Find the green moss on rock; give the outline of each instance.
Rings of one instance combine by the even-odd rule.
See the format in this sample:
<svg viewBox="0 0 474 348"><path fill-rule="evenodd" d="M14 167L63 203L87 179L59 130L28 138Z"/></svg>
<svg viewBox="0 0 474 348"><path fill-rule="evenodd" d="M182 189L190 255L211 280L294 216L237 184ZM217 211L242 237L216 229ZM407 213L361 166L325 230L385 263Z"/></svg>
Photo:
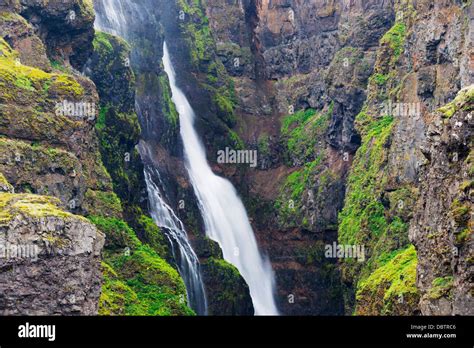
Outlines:
<svg viewBox="0 0 474 348"><path fill-rule="evenodd" d="M88 189L85 194L83 205L83 209L87 212L87 215L103 216L108 217L116 217L120 218L122 215L122 209L120 200L117 196L114 191L99 191Z"/></svg>
<svg viewBox="0 0 474 348"><path fill-rule="evenodd" d="M471 86L466 87L460 91L458 93L456 97L453 101L442 107L437 111L442 113L445 118L451 118L458 110L470 111L474 109L474 85L469 85Z"/></svg>
<svg viewBox="0 0 474 348"><path fill-rule="evenodd" d="M177 271L163 259L149 246L144 244L138 239L134 230L124 221L113 217L91 216L90 221L94 223L98 229L106 235L103 269L104 280L99 306L99 315L138 315L143 316L156 315L160 316L167 315L194 315L193 311L186 304L186 290L183 281Z"/></svg>
<svg viewBox="0 0 474 348"><path fill-rule="evenodd" d="M382 45L387 45L391 48L392 52L392 62L396 62L400 56L403 52L403 47L405 43L406 36L407 30L405 23L399 21L394 24L394 26L382 37L381 42Z"/></svg>
<svg viewBox="0 0 474 348"><path fill-rule="evenodd" d="M85 219L81 217L71 214L62 210L59 206L60 203L58 199L51 197L28 194L22 194L0 193L0 226L7 224L13 219L19 215L24 215L37 218L50 217L59 217L64 219L73 218Z"/></svg>
<svg viewBox="0 0 474 348"><path fill-rule="evenodd" d="M130 308L135 308L140 305L137 295L125 282L121 280L111 266L104 262L102 262L102 266L103 282L101 295L99 301L99 309L98 314L104 316L140 315L140 313L131 312Z"/></svg>
<svg viewBox="0 0 474 348"><path fill-rule="evenodd" d="M382 231L387 225L384 219L384 208L380 202L379 198L381 186L381 182L379 174L382 166L386 159L386 150L385 145L390 134L394 118L386 117L376 121L369 127L355 158L348 181L348 191L344 208L340 215L339 237L339 241L344 244L356 244L365 240L365 233L380 235Z"/></svg>
<svg viewBox="0 0 474 348"><path fill-rule="evenodd" d="M0 58L0 87L15 87L35 92L43 92L45 83L49 84L49 90L54 91L64 96L75 97L80 97L84 95L84 89L73 77L69 75L53 73L54 74L47 73L39 69L27 66L21 64L17 56L3 39L0 48L3 54Z"/></svg>
<svg viewBox="0 0 474 348"><path fill-rule="evenodd" d="M447 276L441 277L436 278L432 281L432 285L428 292L428 297L433 300L441 299L439 298L446 297L451 299L452 295L453 286L454 280L453 276Z"/></svg>
<svg viewBox="0 0 474 348"><path fill-rule="evenodd" d="M130 256L125 255L115 258L112 262L113 267L120 276L125 279L125 284L131 288L136 294L139 302L129 305L128 310L135 315L194 315L193 311L186 305L186 292L184 283L177 271L162 259L149 246L143 245L132 251Z"/></svg>
<svg viewBox="0 0 474 348"><path fill-rule="evenodd" d="M416 309L419 299L419 294L416 285L416 275L417 257L414 245L397 252L381 266L371 273L369 277L361 281L358 285L356 315L412 315Z"/></svg>
<svg viewBox="0 0 474 348"><path fill-rule="evenodd" d="M4 175L0 172L0 192L14 193L13 192L13 187L7 180Z"/></svg>

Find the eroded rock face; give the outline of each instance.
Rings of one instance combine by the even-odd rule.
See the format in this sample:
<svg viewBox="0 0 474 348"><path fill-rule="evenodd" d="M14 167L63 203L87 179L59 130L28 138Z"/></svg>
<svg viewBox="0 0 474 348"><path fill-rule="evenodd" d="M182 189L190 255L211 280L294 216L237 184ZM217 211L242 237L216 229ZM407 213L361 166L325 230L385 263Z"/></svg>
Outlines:
<svg viewBox="0 0 474 348"><path fill-rule="evenodd" d="M450 259L448 250L452 244L449 230L445 230L450 215L448 207L459 194L450 188L459 178L452 172L444 154L461 145L443 134L454 127L437 113L438 109L455 98L457 91L473 82L466 82L465 60L471 54L468 23L473 19L470 6L444 1L419 1L410 6L395 0L396 19L391 29L384 34L377 50L376 62L367 90L368 97L362 112L356 117L356 126L362 137L361 145L356 154L348 181L344 208L340 215L339 238L341 243L362 243L368 248L369 262L362 264L345 261L341 263L344 283L349 287L347 306L356 308L356 314L385 314L394 315L431 313L427 304L429 296L441 299L438 313L449 313L450 300L446 300L456 276L446 270ZM441 183L434 183L436 170L442 170L438 162L445 162L445 173L438 172ZM469 280L458 281L458 288L471 287ZM457 262L460 273L468 272L469 266ZM469 141L457 139L469 149ZM420 216L424 217L425 226L419 226ZM413 223L416 227L418 238L413 235ZM465 124L460 124L459 130L464 132ZM459 169L458 163L452 166Z"/></svg>
<svg viewBox="0 0 474 348"><path fill-rule="evenodd" d="M33 24L17 13L13 12L1 12L0 25L2 32L0 51L2 56L1 69L2 88L0 86L0 133L7 137L1 141L2 153L0 161L0 169L18 192L27 192L53 195L61 199L63 206L76 213L85 213L87 205L94 205L83 201L93 197L88 191L112 191L110 177L101 164L100 155L94 127L98 114L98 95L93 82L71 69L65 59L57 62L53 70L48 59L53 59L50 53L46 56L48 49L57 52L57 47L49 47L40 38ZM88 45L84 47L77 47L77 51L89 52ZM70 3L71 9L76 5Z"/></svg>
<svg viewBox="0 0 474 348"><path fill-rule="evenodd" d="M3 315L97 315L102 278L100 264L104 236L87 219L71 214L120 214L120 203L113 192L110 177L102 164L94 127L98 114L98 94L92 81L80 75L71 66L80 68L90 52L93 29L93 15L87 1L12 1L2 5L0 16L0 105L0 154L1 190L0 207L0 243L5 252L0 261L1 294L0 311ZM65 25L66 15L71 15L71 23Z"/></svg>
<svg viewBox="0 0 474 348"><path fill-rule="evenodd" d="M97 313L101 284L100 262L104 236L86 219L64 212L57 207L57 200L43 196L1 193L0 198L0 245L2 253L0 260L0 315L93 315Z"/></svg>
<svg viewBox="0 0 474 348"><path fill-rule="evenodd" d="M221 165L220 170L237 184L253 219L253 226L262 249L270 255L276 275L279 307L283 314L341 314L343 310L341 289L337 265L323 257L324 245L337 239L338 213L343 207L346 177L354 153L360 144L360 137L354 127L354 119L361 110L367 94L366 87L376 61L375 50L381 37L391 26L395 17L393 5L389 2L371 1L344 2L340 1L243 1L225 5L218 1L208 1L205 8L209 19L209 26L215 36L218 56L233 79L237 98L238 132L247 147L259 150L259 164L256 170L234 169ZM285 120L302 110L315 109L314 115L304 127L296 122L284 129ZM299 190L296 183L306 178ZM294 186L288 181L297 178ZM300 135L294 130L299 127Z"/></svg>
<svg viewBox="0 0 474 348"><path fill-rule="evenodd" d="M472 236L474 225L473 218L474 196L474 164L473 141L474 121L473 117L474 101L474 86L472 85L459 92L455 100L431 116L426 140L423 150L427 162L420 173L420 187L421 193L409 232L410 239L418 249L417 285L421 294L420 309L424 315L472 315L474 310L472 291L472 282L473 270L472 259L474 250Z"/></svg>
<svg viewBox="0 0 474 348"><path fill-rule="evenodd" d="M80 70L91 53L92 49L92 42L94 35L94 30L93 25L95 17L93 6L91 1L77 0L69 0L61 1L57 0L45 2L36 0L21 0L21 13L36 29L38 35L46 45L47 50L50 57L59 61L63 61Z"/></svg>
<svg viewBox="0 0 474 348"><path fill-rule="evenodd" d="M215 169L233 180L242 194L262 249L270 254L276 274L280 309L286 314L299 313L342 313L337 299L341 292L328 293L327 288L339 283L337 269L342 270L346 313L371 314L419 314L419 294L415 285L416 261L427 264L422 248L417 256L408 239L408 226L415 214L424 157L421 150L432 123L431 113L453 99L460 89L472 83L472 40L468 39L472 30L473 6L445 1L417 1L410 5L402 1L263 1L207 2L205 8L216 43L217 56L233 79L236 98L237 132L247 147L259 150L259 170L216 165ZM318 263L318 243L330 243L336 237L340 242L366 244L370 260L367 264L341 261L340 266L328 272L332 266L329 262ZM397 283L397 278L385 283L378 275L389 269L393 276L406 279L396 293L387 284ZM202 131L206 141L222 131L208 124ZM439 290L450 281L443 278L436 281ZM388 263L383 254L398 255ZM467 280L458 283L461 288L469 286ZM345 205L345 213L338 220L338 214ZM357 283L362 278L367 281L358 288ZM297 111L315 109L315 114ZM319 124L317 130L310 130L313 124ZM407 259L410 267L400 266ZM398 104L406 109L393 110ZM304 118L304 124L293 119ZM296 300L289 304L289 295Z"/></svg>

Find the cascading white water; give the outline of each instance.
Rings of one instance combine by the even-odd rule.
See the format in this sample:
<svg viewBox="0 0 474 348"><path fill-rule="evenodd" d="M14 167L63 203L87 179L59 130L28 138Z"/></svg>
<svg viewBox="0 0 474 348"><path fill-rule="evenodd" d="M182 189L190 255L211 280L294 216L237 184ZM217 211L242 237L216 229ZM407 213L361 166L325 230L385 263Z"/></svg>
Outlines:
<svg viewBox="0 0 474 348"><path fill-rule="evenodd" d="M191 246L188 239L187 234L182 223L171 208L166 202L158 186L154 180L160 181L160 175L157 168L150 164L145 167L145 177L150 205L150 212L155 222L164 232L169 242L179 272L186 286L188 303L193 310L199 315L207 315L207 302L198 259ZM129 39L129 29L127 24L126 13L130 15L139 17L146 13L146 8L141 8L139 3L126 2L122 0L102 0L99 5L96 18L95 27L100 30ZM143 157L151 158L147 144L142 143L140 147L140 152ZM143 121L145 115L141 115L140 100L136 100L136 111Z"/></svg>
<svg viewBox="0 0 474 348"><path fill-rule="evenodd" d="M150 204L150 211L153 219L160 228L165 229L165 235L168 239L172 249L173 256L177 263L180 274L185 282L189 305L200 315L207 315L207 302L204 288L199 269L199 263L196 255L190 245L182 222L176 215L172 209L165 201L158 186L154 181L151 174L153 171L160 181L158 170L148 166L145 170L145 176Z"/></svg>
<svg viewBox="0 0 474 348"><path fill-rule="evenodd" d="M103 14L106 14L106 18L102 16L102 10L96 17L95 24L94 22L95 27L103 31L106 31L112 34L120 36L125 36L127 26L126 25L127 22L125 16L122 1L118 0L101 0L101 6L103 6Z"/></svg>
<svg viewBox="0 0 474 348"><path fill-rule="evenodd" d="M172 92L172 98L180 117L180 132L184 147L186 166L196 195L198 199L208 236L219 243L223 251L224 258L237 267L249 286L250 291L256 315L278 315L273 292L274 287L273 272L269 260L261 257L245 208L232 184L227 180L214 174L207 161L205 150L194 128L194 122L195 114L185 95L177 86L175 73L166 43L164 43L164 51L163 62L165 70L168 75Z"/></svg>

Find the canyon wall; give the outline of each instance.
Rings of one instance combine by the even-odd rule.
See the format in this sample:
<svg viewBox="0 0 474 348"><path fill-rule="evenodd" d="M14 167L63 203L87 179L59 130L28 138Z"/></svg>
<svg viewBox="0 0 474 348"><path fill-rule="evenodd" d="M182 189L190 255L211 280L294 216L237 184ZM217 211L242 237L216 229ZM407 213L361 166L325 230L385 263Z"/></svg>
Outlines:
<svg viewBox="0 0 474 348"><path fill-rule="evenodd" d="M134 110L135 85L132 70L120 59L130 55L126 43L117 38L94 34L95 13L91 1L76 0L43 2L23 0L0 4L0 162L1 182L0 205L1 279L0 312L5 315L193 315L193 311L186 305L186 288L176 269L166 262L167 252L162 233L147 214L146 202L141 201L143 182L143 166L135 148L141 131ZM87 63L90 74L97 84L79 72Z"/></svg>
<svg viewBox="0 0 474 348"><path fill-rule="evenodd" d="M178 115L171 99L169 83L161 62L164 39L168 44L180 85L197 113L196 127L204 141L213 171L232 180L245 204L261 250L270 258L275 273L279 311L287 315L433 315L472 314L473 103L474 55L472 34L474 6L469 0L206 0L126 1L123 10L127 31L94 32L95 13L91 1L75 0L40 2L32 0L3 0L0 7L0 245L31 245L37 258L0 258L0 313L15 314L193 315L164 232L151 220L143 168L152 165L164 196L184 224L200 262L211 315L253 314L248 286L235 268L223 260L219 246L205 236L202 217L184 165ZM257 150L258 165L218 163L217 150ZM327 249L335 244L358 248L358 255L329 255ZM87 115L71 113L70 105L92 106ZM109 16L102 0L93 4L101 18Z"/></svg>
<svg viewBox="0 0 474 348"><path fill-rule="evenodd" d="M258 150L258 167L217 163L216 151L233 144L220 139L223 129L196 100L194 105L202 119L201 132L207 144L209 161L214 162L215 171L232 179L244 199L261 247L270 256L276 274L279 306L283 314L446 314L459 312L459 303L470 303L471 247L469 243L472 228L470 183L472 172L458 179L445 172L447 184L465 188L462 194L453 189L435 199L430 178L431 158L423 153L430 134L437 110L454 99L459 90L472 84L472 3L467 1L241 1L207 1L201 5L181 0L171 23L193 38L193 43L177 43L176 55L187 57L186 46L197 62L189 68L197 79L183 82L189 94L195 96L203 85L230 78L231 101L234 122L228 124L227 137L238 144L233 147ZM326 258L325 247L335 242L343 245L364 247L364 258ZM461 124L465 129L464 150L456 152L461 165L469 154L472 122L467 115ZM424 210L428 199L434 206L429 213L440 215L440 222L433 218L430 224L437 233L421 233L419 224L429 216ZM449 230L444 230L454 201L462 214ZM433 250L438 250L445 266L435 264ZM471 111L472 101L467 96L464 110ZM210 68L218 67L219 74L217 81ZM452 240L460 233L463 246ZM199 47L208 47L204 55L199 55ZM456 151L442 142L446 152ZM450 255L453 245L458 255ZM204 11L209 21L201 20Z"/></svg>

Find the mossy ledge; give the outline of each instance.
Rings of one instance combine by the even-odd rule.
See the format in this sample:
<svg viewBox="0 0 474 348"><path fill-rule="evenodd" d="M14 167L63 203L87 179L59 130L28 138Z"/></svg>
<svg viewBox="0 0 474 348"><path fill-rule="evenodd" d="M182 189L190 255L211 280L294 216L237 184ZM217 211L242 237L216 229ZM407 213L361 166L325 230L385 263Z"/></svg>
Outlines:
<svg viewBox="0 0 474 348"><path fill-rule="evenodd" d="M410 309L415 308L420 298L416 284L416 275L417 257L415 247L412 245L404 250L396 252L384 265L378 268L367 278L358 284L356 315L378 315L382 314L413 315L414 313ZM408 307L405 303L409 303Z"/></svg>
<svg viewBox="0 0 474 348"><path fill-rule="evenodd" d="M134 231L122 220L115 218L106 218L92 215L89 219L106 235L106 243L103 264L104 281L99 306L99 315L124 315L137 316L194 315L193 311L187 306L185 285L177 271L172 267L149 246L139 241Z"/></svg>
<svg viewBox="0 0 474 348"><path fill-rule="evenodd" d="M0 226L7 224L20 215L24 215L37 218L52 217L58 217L66 220L73 218L87 220L83 217L74 215L59 208L60 202L58 199L51 197L29 194L0 193Z"/></svg>

